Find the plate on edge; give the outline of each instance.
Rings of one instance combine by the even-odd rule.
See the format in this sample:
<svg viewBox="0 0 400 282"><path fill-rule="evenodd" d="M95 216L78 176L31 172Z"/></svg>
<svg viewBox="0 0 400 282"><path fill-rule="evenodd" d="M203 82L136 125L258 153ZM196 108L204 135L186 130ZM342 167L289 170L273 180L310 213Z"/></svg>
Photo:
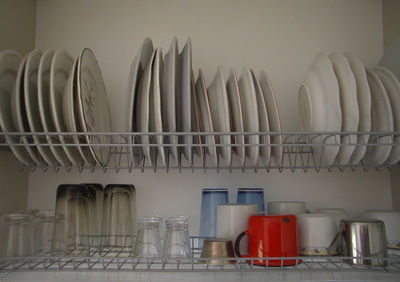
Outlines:
<svg viewBox="0 0 400 282"><path fill-rule="evenodd" d="M200 117L200 122L201 132L205 132L214 133L214 129L211 110L207 93L207 89L202 69L199 69L199 74L198 78L196 82L196 92L198 100L199 109ZM212 156L214 159L216 167L217 165L218 167L219 161L216 144L216 140L215 135L206 135L203 139L207 145L205 147L208 155Z"/></svg>
<svg viewBox="0 0 400 282"><path fill-rule="evenodd" d="M136 115L135 113L137 105L137 100L138 88L139 80L143 72L144 67L154 50L153 45L151 39L147 37L142 44L139 50L132 63L129 78L128 93L128 97L127 132L137 132L136 123ZM129 151L130 153L130 157L136 166L140 164L140 153L141 149L137 147L130 147ZM128 144L135 144L139 143L139 137L128 137Z"/></svg>
<svg viewBox="0 0 400 282"><path fill-rule="evenodd" d="M279 146L271 146L271 160L273 160L276 165L281 166L283 163L284 154L283 156L283 142L281 121L279 111L278 105L274 89L271 81L268 74L264 71L261 71L259 75L259 79L261 87L267 107L268 111L268 117L270 129L270 132L275 132L281 134L279 135L271 136L271 143Z"/></svg>
<svg viewBox="0 0 400 282"><path fill-rule="evenodd" d="M45 133L56 132L55 126L51 117L50 108L50 71L52 59L54 55L54 50L46 50L43 54L40 61L39 65L38 74L38 103L41 125L42 123L42 128ZM56 136L46 136L47 143L51 145L55 144L57 146L51 146L49 147L55 158L62 166L67 167L71 166L71 163L60 144L60 139Z"/></svg>
<svg viewBox="0 0 400 282"><path fill-rule="evenodd" d="M229 133L231 132L230 120L229 107L225 81L221 68L219 67L214 78L212 82L207 89L214 129L216 132ZM216 136L217 144L228 145L219 147L220 156L220 160L224 160L225 164L229 166L231 165L232 148L231 145L231 135L224 135L220 136Z"/></svg>
<svg viewBox="0 0 400 282"><path fill-rule="evenodd" d="M357 92L357 99L359 111L359 117L358 132L367 132L371 130L371 94L368 82L365 68L363 64L359 58L355 54L351 53L344 54L348 60L356 82ZM358 135L357 140L357 145L351 157L350 162L352 164L358 164L365 154L367 146L362 144L368 144L369 135Z"/></svg>
<svg viewBox="0 0 400 282"><path fill-rule="evenodd" d="M239 87L238 82L236 71L233 69L231 69L230 75L226 85L230 109L231 116L231 120L232 132L244 133L243 109ZM233 148L235 152L239 157L241 161L242 168L245 164L246 155L245 157L245 147L243 146L245 143L245 139L244 135L237 135L233 137L233 139L235 144L244 144L242 145L236 146Z"/></svg>
<svg viewBox="0 0 400 282"><path fill-rule="evenodd" d="M374 132L393 131L393 116L389 98L384 86L377 75L371 69L366 69L368 82L371 90L371 131ZM368 164L373 165L381 165L387 160L391 152L391 145L381 145L379 146L372 146L368 147L365 156L363 160ZM387 144L391 144L393 140L392 136L388 136L380 137L377 141L377 136L371 135L368 144L374 144L378 143Z"/></svg>
<svg viewBox="0 0 400 282"><path fill-rule="evenodd" d="M11 109L10 110L11 100L11 96L16 83L16 79L18 70L21 62L21 58L19 54L12 50L4 50L0 52L0 126L4 132L16 132L16 130L13 123ZM15 136L6 136L6 142L10 144L10 148L13 153L18 160L25 165L30 166L34 166L35 164L24 147L20 146L13 146L12 144L19 143L19 138Z"/></svg>
<svg viewBox="0 0 400 282"><path fill-rule="evenodd" d="M191 82L192 80L192 91L193 95L192 104L192 127L194 132L201 132L200 117L200 112L198 100L196 90L195 88L194 73L192 69ZM193 150L196 154L200 155L203 168L205 166L204 151L204 149L202 145L203 144L201 136L194 136L193 139L193 144L197 144L199 146L194 147Z"/></svg>

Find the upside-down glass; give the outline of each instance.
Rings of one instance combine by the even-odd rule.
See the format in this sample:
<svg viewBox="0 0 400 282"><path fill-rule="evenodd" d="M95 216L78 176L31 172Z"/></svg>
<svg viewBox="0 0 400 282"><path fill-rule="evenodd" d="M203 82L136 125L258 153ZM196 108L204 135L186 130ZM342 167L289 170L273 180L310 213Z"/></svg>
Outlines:
<svg viewBox="0 0 400 282"><path fill-rule="evenodd" d="M56 219L55 215L55 211L51 210L44 210L38 212L35 218L35 225L34 240L35 244L34 249L34 253L38 255L44 256L50 254L53 237L54 225ZM60 221L60 216L59 219Z"/></svg>
<svg viewBox="0 0 400 282"><path fill-rule="evenodd" d="M163 258L166 259L168 258L179 259L191 258L192 256L191 250L190 241L188 230L188 218L184 216L177 217L171 217L166 219L166 230L163 249Z"/></svg>
<svg viewBox="0 0 400 282"><path fill-rule="evenodd" d="M237 199L237 203L240 204L257 204L258 206L258 212L260 213L264 213L265 211L264 196L264 189L262 188L239 188L238 190Z"/></svg>
<svg viewBox="0 0 400 282"><path fill-rule="evenodd" d="M159 228L160 222L159 217L144 217L139 219L138 223L138 227L137 229L135 246L133 254L135 257L144 258L154 258L161 257L161 242L159 234Z"/></svg>
<svg viewBox="0 0 400 282"><path fill-rule="evenodd" d="M89 225L90 245L96 247L100 245L99 239L101 234L101 223L102 217L103 199L104 197L103 192L103 188L102 184L90 183L85 183L84 186L88 189L89 199Z"/></svg>
<svg viewBox="0 0 400 282"><path fill-rule="evenodd" d="M74 184L64 184L58 186L56 200L55 217L62 219L55 222L54 227L52 246L52 256L89 256L89 216L88 218L89 200L88 191L85 186Z"/></svg>
<svg viewBox="0 0 400 282"><path fill-rule="evenodd" d="M34 251L34 231L33 218L31 215L25 214L14 213L6 215L4 219L5 234L4 242L2 242L4 255L13 257L16 256L32 256Z"/></svg>
<svg viewBox="0 0 400 282"><path fill-rule="evenodd" d="M134 237L136 229L136 194L134 185L124 184L111 184L106 186L104 190L102 231L101 246L101 252L104 254L108 254L116 252L119 253L123 252L125 255L129 255L132 250L134 243Z"/></svg>
<svg viewBox="0 0 400 282"><path fill-rule="evenodd" d="M202 191L201 209L201 213L200 232L199 234L201 238L199 241L199 248L202 248L204 238L216 238L217 213L217 209L218 205L223 204L227 204L229 201L228 194L228 190L224 188L207 188Z"/></svg>

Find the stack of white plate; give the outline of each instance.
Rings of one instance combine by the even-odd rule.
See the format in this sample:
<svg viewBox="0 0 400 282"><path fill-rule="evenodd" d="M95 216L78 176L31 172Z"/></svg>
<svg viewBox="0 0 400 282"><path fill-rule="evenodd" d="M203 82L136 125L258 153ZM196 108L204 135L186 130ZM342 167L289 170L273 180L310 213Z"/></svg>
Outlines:
<svg viewBox="0 0 400 282"><path fill-rule="evenodd" d="M7 142L11 144L21 143L27 146L10 146L15 156L24 164L30 166L62 166L107 165L110 155L110 149L106 147L91 146L100 142L112 142L106 138L99 139L89 135L77 136L56 136L54 133L68 132L75 133L107 132L111 131L110 117L107 98L102 76L93 52L85 48L75 62L70 54L63 50L46 50L45 52L34 50L21 60L19 54L11 50L0 51L0 127L6 132L41 133L53 133L45 137L33 135L33 138L23 137L21 141L17 137L7 136Z"/></svg>
<svg viewBox="0 0 400 282"><path fill-rule="evenodd" d="M383 67L377 67L373 69L367 69L355 54L344 54L334 53L328 56L319 52L315 57L312 65L306 75L304 83L300 87L298 103L300 115L301 129L306 132L375 132L400 131L400 83L390 70ZM367 144L384 144L399 143L400 139L389 136L380 136L365 134L359 135L351 134L347 135L321 134L319 138L314 138L310 141L318 144L323 143L328 146L313 146L314 154L316 163L322 165L331 165L335 164L344 165L355 165L361 161L365 164L377 165L386 164L396 164L400 159L400 148L396 146L367 146Z"/></svg>
<svg viewBox="0 0 400 282"><path fill-rule="evenodd" d="M146 38L132 64L128 92L129 96L127 130L135 132L171 132L168 136L157 135L152 138L144 135L130 141L138 143L142 146L132 146L131 155L134 165L139 165L144 160L147 165L165 165L167 157L180 164L182 154L189 163L193 163L194 156L198 156L204 166L207 153L208 160L217 165L231 165L233 152L237 154L242 166L269 166L273 160L279 166L283 161L282 135L271 136L258 133L281 132L281 125L276 97L269 76L262 70L258 79L252 70L244 68L239 80L235 71L232 69L227 82L220 67L208 88L201 68L196 81L192 67L192 54L190 38L179 53L177 38L174 38L168 51L163 58L161 48L154 48L151 39ZM239 134L233 137L228 134L215 134L201 136L192 135L192 132L223 133L235 132ZM256 132L257 134L245 136L245 132ZM175 132L188 133L176 136ZM161 146L145 146L148 144L157 144ZM277 146L270 146L271 142Z"/></svg>

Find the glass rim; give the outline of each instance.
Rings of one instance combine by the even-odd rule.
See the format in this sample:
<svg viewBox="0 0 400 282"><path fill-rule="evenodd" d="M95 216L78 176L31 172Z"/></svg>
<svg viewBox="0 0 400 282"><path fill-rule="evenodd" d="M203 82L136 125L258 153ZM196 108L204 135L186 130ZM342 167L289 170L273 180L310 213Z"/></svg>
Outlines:
<svg viewBox="0 0 400 282"><path fill-rule="evenodd" d="M203 190L201 191L206 192L228 192L228 189L226 188L203 188Z"/></svg>

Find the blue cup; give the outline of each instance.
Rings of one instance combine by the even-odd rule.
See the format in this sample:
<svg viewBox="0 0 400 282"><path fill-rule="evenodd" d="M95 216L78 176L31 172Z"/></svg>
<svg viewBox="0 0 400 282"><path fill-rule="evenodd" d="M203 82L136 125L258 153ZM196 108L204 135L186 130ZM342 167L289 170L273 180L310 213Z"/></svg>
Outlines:
<svg viewBox="0 0 400 282"><path fill-rule="evenodd" d="M224 188L207 188L202 190L201 210L200 233L200 237L207 238L216 238L217 214L217 207L221 204L225 204L229 203L228 190ZM202 248L203 243L203 239L199 239L199 248Z"/></svg>
<svg viewBox="0 0 400 282"><path fill-rule="evenodd" d="M237 199L237 203L240 204L257 204L258 206L258 212L263 213L265 212L264 195L264 189L262 188L239 188L238 190Z"/></svg>

